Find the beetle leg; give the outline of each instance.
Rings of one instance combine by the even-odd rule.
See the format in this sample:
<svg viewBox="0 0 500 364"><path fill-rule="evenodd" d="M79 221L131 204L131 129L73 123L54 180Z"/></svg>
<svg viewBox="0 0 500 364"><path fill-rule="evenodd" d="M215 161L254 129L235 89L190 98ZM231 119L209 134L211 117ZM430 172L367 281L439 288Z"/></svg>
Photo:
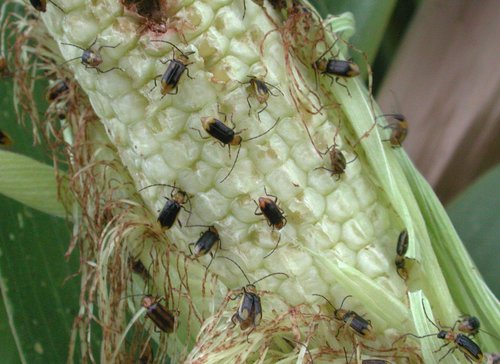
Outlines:
<svg viewBox="0 0 500 364"><path fill-rule="evenodd" d="M438 363L442 361L446 356L456 350L456 347L453 347L449 349L446 354L439 359ZM446 344L442 346L441 347L438 351L443 347L449 344L448 342L447 344ZM470 363L471 361L466 357L468 356L465 356ZM436 352L435 350L434 352Z"/></svg>
<svg viewBox="0 0 500 364"><path fill-rule="evenodd" d="M98 49L97 53L99 53L102 48L111 48L113 49L117 47L122 43L120 42L114 46L104 45L100 46Z"/></svg>
<svg viewBox="0 0 500 364"><path fill-rule="evenodd" d="M351 97L350 91L349 91L348 87L344 84L339 82L339 77L335 77L335 83L336 83L341 86L345 88L349 96Z"/></svg>
<svg viewBox="0 0 500 364"><path fill-rule="evenodd" d="M258 117L259 121L261 121L260 117L260 113L264 111L268 106L268 102L266 101L265 100L265 105L262 109L257 112Z"/></svg>
<svg viewBox="0 0 500 364"><path fill-rule="evenodd" d="M432 352L436 353L440 351L441 351L441 349L449 345L450 343L451 342L447 342L438 349ZM446 353L445 357L447 355ZM456 348L451 348L454 349Z"/></svg>
<svg viewBox="0 0 500 364"><path fill-rule="evenodd" d="M194 78L190 76L189 70L190 69L186 67L185 71L186 70L187 77L191 78L189 79L194 79ZM185 66L187 66L186 64Z"/></svg>
<svg viewBox="0 0 500 364"><path fill-rule="evenodd" d="M249 100L251 95L249 94L247 97L247 102L249 107L248 116L250 116L251 110L251 105Z"/></svg>

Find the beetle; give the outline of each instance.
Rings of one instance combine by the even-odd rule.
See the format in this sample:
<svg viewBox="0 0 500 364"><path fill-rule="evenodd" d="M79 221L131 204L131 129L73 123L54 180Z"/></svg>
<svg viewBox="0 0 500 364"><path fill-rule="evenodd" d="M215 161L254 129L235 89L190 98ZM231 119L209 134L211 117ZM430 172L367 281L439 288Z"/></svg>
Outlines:
<svg viewBox="0 0 500 364"><path fill-rule="evenodd" d="M69 86L67 82L67 80L58 80L47 90L46 97L47 101L50 102L54 101L60 98L64 95L69 91Z"/></svg>
<svg viewBox="0 0 500 364"><path fill-rule="evenodd" d="M267 193L266 186L264 189L266 196L259 197L258 202L254 201L257 206L254 212L255 215L259 216L263 215L266 219L269 226L279 231L287 224L287 220L282 209L278 205L278 197ZM279 236L278 240L275 246L271 252L264 257L265 259L272 254L277 248L280 242L281 236Z"/></svg>
<svg viewBox="0 0 500 364"><path fill-rule="evenodd" d="M261 322L262 316L262 310L261 301L256 289L256 283L274 275L284 275L289 278L288 274L278 272L269 274L251 283L242 268L232 259L221 255L220 258L224 258L231 261L240 269L248 283L246 286L242 287L240 291L233 299L241 297L238 309L235 314L231 317L231 321L234 327L239 324L241 330L245 330L251 327L251 331L247 334L247 342L249 336Z"/></svg>
<svg viewBox="0 0 500 364"><path fill-rule="evenodd" d="M401 147L403 142L406 138L408 133L408 123L404 115L397 113L392 114L384 114L377 117L377 118L382 117L390 117L395 120L382 127L384 129L391 129L391 133L390 138L382 141L389 141L393 148Z"/></svg>
<svg viewBox="0 0 500 364"><path fill-rule="evenodd" d="M409 242L407 230L403 230L399 235L396 250L397 256L396 254L395 263L397 270L398 275L403 279L406 280L408 279L408 273L406 269L406 262L405 255L408 249Z"/></svg>
<svg viewBox="0 0 500 364"><path fill-rule="evenodd" d="M460 317L460 319L456 321L453 327L453 331L455 327L460 331L470 336L474 336L481 332L485 333L494 338L500 341L500 338L489 332L480 329L480 321L477 317L466 314Z"/></svg>
<svg viewBox="0 0 500 364"><path fill-rule="evenodd" d="M336 59L337 55L332 58L324 58L327 53L335 46L336 40L312 65L314 72L315 70L316 86L318 82L317 75L319 73L326 76L330 78L332 83L334 81L339 85L345 88L350 96L350 93L346 85L339 82L339 78L352 78L358 76L360 72L359 66L351 60L344 60Z"/></svg>
<svg viewBox="0 0 500 364"><path fill-rule="evenodd" d="M3 146L9 146L13 143L12 140L7 133L6 133L1 130L0 131L0 145Z"/></svg>
<svg viewBox="0 0 500 364"><path fill-rule="evenodd" d="M7 78L11 76L13 75L9 69L6 57L4 55L0 55L0 76L3 78Z"/></svg>
<svg viewBox="0 0 500 364"><path fill-rule="evenodd" d="M250 97L254 96L260 104L265 104L264 107L257 112L258 119L260 120L260 113L264 111L268 106L268 100L270 95L275 96L279 96L273 93L270 88L276 89L280 94L284 96L283 92L280 89L273 85L263 80L265 79L250 75L248 75L249 81L245 82L237 81L243 85L248 84L250 91L247 97L247 101L249 108L248 114L250 117L251 108Z"/></svg>
<svg viewBox="0 0 500 364"><path fill-rule="evenodd" d="M427 319L433 326L439 330L439 332L420 336L409 333L402 336L395 341L396 342L407 336L411 336L419 339L434 336L447 342L434 352L437 352L450 344L455 345L446 352L439 360L440 363L447 355L453 352L457 349L463 353L466 359L470 362L481 363L483 358L483 354L479 346L474 341L464 334L459 333L455 333L453 328L449 328L445 330L434 323L429 317L426 311L423 299L422 300L422 305L424 313Z"/></svg>
<svg viewBox="0 0 500 364"><path fill-rule="evenodd" d="M332 176L336 176L337 182L345 172L347 165L353 162L357 159L357 154L351 161L347 162L344 154L337 146L336 141L335 143L335 138L337 134L335 134L334 140L334 144L328 148L325 152L318 152L322 157L329 154L331 164L330 168L322 167L324 166L315 168L315 170L322 169L330 172Z"/></svg>
<svg viewBox="0 0 500 364"><path fill-rule="evenodd" d="M195 52L190 52L186 53L182 52L179 48L172 43L167 41L159 40L152 40L152 42L161 42L169 44L173 47L178 50L181 55L176 58L173 50L172 49L173 54L172 59L166 60L167 61L159 60L164 64L170 63L163 75L157 75L154 79L155 86L151 90L155 88L157 84L156 80L161 77L161 93L163 97L167 94L175 95L178 91L178 84L183 73L186 72L188 77L192 79L189 73L187 66L194 62L189 62L189 56ZM176 92L172 92L173 89Z"/></svg>
<svg viewBox="0 0 500 364"><path fill-rule="evenodd" d="M144 265L141 260L137 259L136 261L133 257L129 256L128 261L130 269L135 273L141 276L142 277L144 281L148 281L151 277L148 270Z"/></svg>
<svg viewBox="0 0 500 364"><path fill-rule="evenodd" d="M375 340L375 337L371 323L371 321L365 319L352 310L348 310L342 309L345 300L353 296L349 295L342 300L340 308L337 309L327 298L319 294L313 294L313 295L321 297L327 301L331 305L334 310L334 317L337 321L341 322L341 326L339 328L337 332L336 337L338 336L340 331L345 325L355 334L365 339L370 340Z"/></svg>
<svg viewBox="0 0 500 364"><path fill-rule="evenodd" d="M176 317L172 310L169 310L159 302L164 298L154 298L150 295L145 295L142 300L142 306L147 309L146 316L151 319L157 328L162 331L166 333L171 333L174 331L176 324Z"/></svg>
<svg viewBox="0 0 500 364"><path fill-rule="evenodd" d="M164 197L167 200L164 206L161 210L157 219L163 229L166 230L170 229L176 221L181 208L190 214L187 221L188 224L191 213L191 210L187 210L183 205L187 203L191 204L189 195L184 191L178 188L174 185L162 184L154 184L143 188L139 190L139 192L147 188L155 186L167 186L172 188L170 198ZM182 227L180 220L178 224Z"/></svg>
<svg viewBox="0 0 500 364"><path fill-rule="evenodd" d="M219 234L215 226L207 226L208 228L207 230L201 233L199 238L196 243L189 244L189 248L192 255L196 258L206 255L209 251L212 258L206 269L208 269L212 262L215 256L215 253L210 253L211 250L214 245L218 243L218 249L221 249L221 242ZM191 250L191 246L195 246L193 250ZM199 226L197 225L192 225L188 227Z"/></svg>
<svg viewBox="0 0 500 364"><path fill-rule="evenodd" d="M99 73L106 73L116 69L122 70L118 67L113 67L105 71L103 71L98 67L104 62L100 53L103 48L109 48L113 49L119 46L122 43L120 42L114 46L105 45L101 45L96 51L92 50L97 41L97 36L93 43L87 48L83 48L77 45L69 43L61 43L62 45L66 45L75 47L83 51L82 55L68 60L63 63L64 64L75 60L80 59L82 64L87 68L95 69Z"/></svg>
<svg viewBox="0 0 500 364"><path fill-rule="evenodd" d="M138 363L141 364L149 364L154 362L154 354L152 346L149 340L148 340L143 347L140 353L139 354Z"/></svg>
<svg viewBox="0 0 500 364"><path fill-rule="evenodd" d="M200 119L203 128L209 135L220 142L224 146L228 145L230 155L230 146L238 146L236 157L231 168L228 173L219 183L224 182L229 177L235 166L239 156L242 142L247 142L262 137L277 125L280 120L280 118L266 131L256 136L244 140L239 134L243 132L246 128L235 133L234 128L228 126L220 120L214 117L203 117ZM199 132L201 139L207 139L207 137L203 137L198 129L190 128ZM227 117L223 112L217 111L225 116L225 121L227 121Z"/></svg>
<svg viewBox="0 0 500 364"><path fill-rule="evenodd" d="M58 5L54 2L50 0L30 0L31 5L37 10L41 12L46 12L47 2L47 1L51 3L62 12L65 13L65 11Z"/></svg>

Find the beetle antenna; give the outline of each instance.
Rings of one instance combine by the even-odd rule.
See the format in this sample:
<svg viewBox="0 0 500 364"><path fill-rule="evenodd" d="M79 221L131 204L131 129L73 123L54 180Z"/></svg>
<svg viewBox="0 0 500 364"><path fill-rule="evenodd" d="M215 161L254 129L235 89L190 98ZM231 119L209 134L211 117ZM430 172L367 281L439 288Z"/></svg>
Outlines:
<svg viewBox="0 0 500 364"><path fill-rule="evenodd" d="M318 296L323 298L324 299L331 305L334 310L336 310L335 306L324 296L319 294L313 294L314 296Z"/></svg>
<svg viewBox="0 0 500 364"><path fill-rule="evenodd" d="M343 308L342 307L344 303L347 299L352 297L352 295L349 295L347 296L343 299L339 308L339 310Z"/></svg>
<svg viewBox="0 0 500 364"><path fill-rule="evenodd" d="M278 120L267 130L263 133L253 137L244 140L245 142L256 139L263 136L273 129L278 123L281 119L282 118L278 118Z"/></svg>
<svg viewBox="0 0 500 364"><path fill-rule="evenodd" d="M258 282L263 280L271 276L276 275L285 275L288 279L289 277L289 275L285 273L279 272L274 272L276 273L272 273L265 276L253 282L252 285L254 285Z"/></svg>
<svg viewBox="0 0 500 364"><path fill-rule="evenodd" d="M67 45L75 47L80 49L84 51L88 50L86 49L85 49L77 45L69 43L65 43L64 42L60 43L63 45ZM78 58L80 58L79 56Z"/></svg>
<svg viewBox="0 0 500 364"><path fill-rule="evenodd" d="M172 188L174 189L178 188L174 185L174 186L167 184L153 184L142 188L139 190L137 191L140 192L148 188L158 186L167 186Z"/></svg>
<svg viewBox="0 0 500 364"><path fill-rule="evenodd" d="M120 299L120 301L128 298L140 296L147 296L147 294L135 294L133 295L129 295L124 297Z"/></svg>
<svg viewBox="0 0 500 364"><path fill-rule="evenodd" d="M391 346L393 347L395 343L408 336L410 336L421 339L422 338L424 338L437 335L436 333L429 334L421 336L416 335L411 333L408 333L401 336L392 343Z"/></svg>
<svg viewBox="0 0 500 364"><path fill-rule="evenodd" d="M429 317L426 311L425 304L424 305L424 301L422 298L422 305L424 313L428 321L435 327L440 331L442 329L434 323Z"/></svg>
<svg viewBox="0 0 500 364"><path fill-rule="evenodd" d="M220 181L218 182L220 183L224 182L229 176L233 170L235 166L238 159L241 148L241 144L240 142L238 149L236 157L232 166L228 174Z"/></svg>
<svg viewBox="0 0 500 364"><path fill-rule="evenodd" d="M224 258L231 261L232 262L238 267L243 274L249 284L250 286L251 284L247 276L239 264L237 263L232 259L228 257L224 256L217 256L217 258Z"/></svg>
<svg viewBox="0 0 500 364"><path fill-rule="evenodd" d="M291 343L295 343L304 346L311 360L311 363L315 363L313 362L313 358L308 348L305 344L298 341L292 340L294 339L289 339L285 337L282 337L282 339L283 339L287 342L292 346L294 345Z"/></svg>
<svg viewBox="0 0 500 364"><path fill-rule="evenodd" d="M188 58L188 55L181 50L174 44L168 41L160 40L151 40L151 42L161 42L169 44L179 51L184 57Z"/></svg>
<svg viewBox="0 0 500 364"><path fill-rule="evenodd" d="M51 0L47 0L54 5L56 7L63 13L66 14L66 13L61 7Z"/></svg>
<svg viewBox="0 0 500 364"><path fill-rule="evenodd" d="M77 57L76 57L68 60L58 65L61 66L68 63L73 61L76 60L81 59L81 56Z"/></svg>
<svg viewBox="0 0 500 364"><path fill-rule="evenodd" d="M268 253L265 257L264 255L264 259L268 257L275 252L279 245L281 239L281 235L280 232L278 232L279 236L278 240L276 244L270 253Z"/></svg>

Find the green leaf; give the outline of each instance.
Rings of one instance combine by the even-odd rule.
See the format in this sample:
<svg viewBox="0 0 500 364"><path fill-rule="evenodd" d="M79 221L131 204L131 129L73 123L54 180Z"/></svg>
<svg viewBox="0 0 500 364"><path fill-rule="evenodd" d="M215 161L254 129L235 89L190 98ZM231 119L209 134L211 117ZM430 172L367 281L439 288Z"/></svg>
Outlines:
<svg viewBox="0 0 500 364"><path fill-rule="evenodd" d="M409 182L421 210L426 213L423 214L430 235L432 245L455 302L463 314L470 314L476 316L480 319L482 328L489 332L497 332L497 328L500 327L500 303L486 285L457 234L449 218L441 204L427 182L418 172L404 153L397 153L399 161ZM493 337L486 335L479 335L477 339L484 351L495 351L498 343ZM451 321L442 325L452 325Z"/></svg>
<svg viewBox="0 0 500 364"><path fill-rule="evenodd" d="M0 337L0 357L3 363L66 363L72 323L78 312L79 292L79 282L77 277L63 284L64 280L71 275L77 273L79 268L78 259L76 254L69 262L63 257L71 238L66 221L34 210L11 199L0 195L0 263L0 284L2 309L7 318L1 316ZM13 108L11 83L0 80L0 128L8 133L15 142L11 147L14 152L28 156L44 163L52 163L43 146L33 146L31 130L17 125ZM34 186L35 192L44 193L39 186ZM3 171L0 180L4 179ZM53 170L45 165L46 169Z"/></svg>
<svg viewBox="0 0 500 364"><path fill-rule="evenodd" d="M6 151L0 151L0 193L1 193L37 210L59 217L64 217L66 212L58 197L57 183L54 169L49 166L22 155ZM61 190L66 192L66 189Z"/></svg>
<svg viewBox="0 0 500 364"><path fill-rule="evenodd" d="M487 284L498 297L500 296L500 267L498 263L498 255L499 251L498 238L500 235L500 195L497 188L500 184L500 165L497 166L489 171L447 206L447 210L454 225L458 233L481 273Z"/></svg>

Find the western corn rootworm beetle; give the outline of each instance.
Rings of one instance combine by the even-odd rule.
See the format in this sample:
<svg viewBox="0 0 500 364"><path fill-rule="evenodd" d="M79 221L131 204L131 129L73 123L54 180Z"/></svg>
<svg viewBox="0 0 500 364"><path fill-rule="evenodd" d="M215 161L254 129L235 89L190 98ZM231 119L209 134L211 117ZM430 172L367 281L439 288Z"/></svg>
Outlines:
<svg viewBox="0 0 500 364"><path fill-rule="evenodd" d="M255 97L260 104L265 104L264 107L257 112L257 115L260 121L260 113L264 111L268 106L268 100L270 95L274 96L278 96L277 94L273 94L270 87L275 89L282 95L284 96L283 92L273 85L264 81L263 79L255 76L247 76L250 80L246 82L239 82L244 85L249 84L250 93L247 97L247 101L249 108L248 115L250 116L251 109L250 98L251 96Z"/></svg>
<svg viewBox="0 0 500 364"><path fill-rule="evenodd" d="M12 76L12 74L9 68L6 57L4 55L0 55L0 77L5 78Z"/></svg>
<svg viewBox="0 0 500 364"><path fill-rule="evenodd" d="M131 270L135 273L142 277L144 281L148 281L151 277L148 270L144 265L141 260L137 259L137 260L130 256L128 259L128 263Z"/></svg>
<svg viewBox="0 0 500 364"><path fill-rule="evenodd" d="M191 214L191 210L187 210L183 205L189 202L190 205L190 199L188 194L184 191L178 188L174 185L162 184L154 184L143 188L139 190L139 192L147 188L155 186L167 186L172 188L171 194L171 198L164 197L167 200L159 215L157 220L164 229L166 230L170 229L175 222L180 211L182 207L189 215L187 222L189 224L189 218ZM179 224L182 228L182 225L179 220Z"/></svg>
<svg viewBox="0 0 500 364"><path fill-rule="evenodd" d="M174 311L169 310L159 302L164 298L154 298L150 295L145 295L142 300L142 306L147 309L146 316L151 319L157 328L162 331L168 333L172 333L174 330L176 322L176 316L174 315Z"/></svg>
<svg viewBox="0 0 500 364"><path fill-rule="evenodd" d="M417 338L424 338L432 336L438 336L436 337L447 342L434 352L438 352L443 348L451 344L455 345L447 351L439 360L440 363L447 355L453 352L457 349L462 352L469 362L481 363L483 358L483 354L479 346L467 336L463 334L454 332L454 328L446 328L449 330L444 330L438 326L429 318L425 308L424 302L422 299L422 306L427 320L435 327L439 330L439 332L420 336L410 333L404 335L397 339L394 343L407 336L411 336Z"/></svg>
<svg viewBox="0 0 500 364"><path fill-rule="evenodd" d="M409 241L408 236L408 232L404 229L400 234L398 238L397 246L396 250L397 254L395 259L395 263L397 270L398 275L406 281L408 277L408 273L405 267L406 263L405 255L408 249Z"/></svg>
<svg viewBox="0 0 500 364"><path fill-rule="evenodd" d="M69 84L68 86L67 80L58 80L47 90L46 97L47 101L51 102L56 100L60 98L67 93L68 93L69 89Z"/></svg>
<svg viewBox="0 0 500 364"><path fill-rule="evenodd" d="M208 228L205 232L201 233L199 238L196 243L189 244L190 253L195 256L195 258L206 255L209 251L212 258L206 269L208 269L212 262L215 256L215 253L210 253L211 250L214 245L218 243L218 249L222 248L219 234L217 230L214 226L205 226ZM201 226L203 225L191 225L188 227ZM191 250L191 246L195 246L193 250Z"/></svg>
<svg viewBox="0 0 500 364"><path fill-rule="evenodd" d="M12 143L12 139L6 133L1 130L0 131L0 145L3 146L10 146Z"/></svg>
<svg viewBox="0 0 500 364"><path fill-rule="evenodd" d="M459 320L456 321L452 329L452 330L456 329L470 336L474 336L481 332L489 335L497 340L500 340L500 338L489 332L480 329L480 321L477 317L469 315L462 315Z"/></svg>
<svg viewBox="0 0 500 364"><path fill-rule="evenodd" d="M149 340L144 344L144 345L139 354L138 363L141 364L150 364L154 362L154 354L152 346Z"/></svg>
<svg viewBox="0 0 500 364"><path fill-rule="evenodd" d="M350 93L346 85L339 82L339 78L351 78L359 75L360 71L358 65L350 60L344 60L336 59L337 55L333 58L328 59L324 57L334 46L337 40L311 65L315 72L316 82L317 85L317 74L318 72L323 75L325 75L330 78L332 83L334 81L339 85L345 88L350 96Z"/></svg>
<svg viewBox="0 0 500 364"><path fill-rule="evenodd" d="M280 230L287 224L287 220L282 209L277 205L278 201L277 196L272 195L268 194L265 186L264 189L266 196L259 197L258 202L254 201L257 206L254 214L259 216L263 214L267 221L269 226L272 226L273 229ZM271 252L263 258L266 258L274 252L277 248L280 242L281 236L279 236L278 240L275 246Z"/></svg>
<svg viewBox="0 0 500 364"><path fill-rule="evenodd" d="M31 5L37 10L41 12L46 12L47 2L49 2L51 3L62 12L65 13L65 11L58 5L54 2L50 0L30 0Z"/></svg>
<svg viewBox="0 0 500 364"><path fill-rule="evenodd" d="M353 162L357 159L357 154L351 161L347 162L344 153L338 148L336 143L335 138L339 130L338 128L334 138L334 144L328 148L325 152L318 152L323 156L329 153L331 165L330 168L322 167L318 167L314 170L322 169L330 172L332 176L336 176L337 181L340 179L341 175L345 173L346 165Z"/></svg>
<svg viewBox="0 0 500 364"><path fill-rule="evenodd" d="M80 59L82 64L87 68L95 69L99 73L106 73L116 69L122 70L118 67L113 67L103 72L99 67L103 61L102 57L100 53L103 48L109 48L113 49L119 46L122 43L119 43L113 46L102 45L95 51L91 49L97 43L97 36L93 43L86 49L74 44L66 43L60 43L63 45L67 45L75 47L82 50L84 52L81 56L70 59L64 62L63 64L79 59Z"/></svg>
<svg viewBox="0 0 500 364"><path fill-rule="evenodd" d="M343 304L348 297L353 297L349 295L344 298L341 304L340 308L337 309L327 298L321 295L317 294L312 294L323 298L333 307L334 311L334 318L342 323L337 332L336 337L339 335L340 329L346 325L352 332L361 337L368 340L374 340L375 336L373 332L373 329L370 321L365 319L353 311L349 310L342 309Z"/></svg>
<svg viewBox="0 0 500 364"><path fill-rule="evenodd" d="M239 324L241 330L245 330L251 327L251 331L247 334L247 340L248 342L248 337L260 323L262 318L262 310L260 298L257 293L256 287L256 283L274 275L283 275L289 277L286 273L271 273L251 283L242 268L232 259L221 255L220 258L224 258L233 262L240 270L249 284L241 288L240 292L231 299L236 299L241 296L239 307L236 313L232 316L231 320L233 324L233 327Z"/></svg>
<svg viewBox="0 0 500 364"><path fill-rule="evenodd" d="M219 183L224 182L229 176L234 168L239 156L242 142L247 142L262 137L275 127L280 120L280 118L266 131L256 136L247 139L243 139L239 134L242 133L245 129L238 132L234 132L234 122L233 124L233 128L228 127L224 122L214 117L202 117L201 122L203 129L212 137L219 141L224 146L228 146L230 156L230 146L238 146L237 154L233 164L229 172ZM203 140L208 138L202 136L200 130L192 128L193 130L197 130ZM225 116L225 121L227 121L227 117L223 112L217 111ZM232 116L231 121L232 123Z"/></svg>
<svg viewBox="0 0 500 364"><path fill-rule="evenodd" d="M401 147L403 142L407 136L408 132L408 123L404 115L397 113L393 114L384 114L376 117L378 118L383 117L390 117L395 120L391 122L384 126L383 125L383 129L391 129L391 134L389 139L382 141L389 141L393 148L397 147Z"/></svg>
<svg viewBox="0 0 500 364"><path fill-rule="evenodd" d="M169 44L173 47L178 50L181 55L176 58L175 55L174 50L172 50L173 54L171 59L165 61L159 60L164 64L170 63L167 68L163 75L157 75L154 79L155 87L154 85L153 90L157 85L156 80L161 76L161 93L164 97L167 93L168 94L176 95L178 91L178 84L183 73L186 71L188 77L192 78L189 73L188 65L193 64L188 62L189 60L189 56L195 52L190 52L186 53L182 52L179 48L172 43L167 41L159 40L152 40L152 42L161 42ZM173 89L176 92L172 92Z"/></svg>

